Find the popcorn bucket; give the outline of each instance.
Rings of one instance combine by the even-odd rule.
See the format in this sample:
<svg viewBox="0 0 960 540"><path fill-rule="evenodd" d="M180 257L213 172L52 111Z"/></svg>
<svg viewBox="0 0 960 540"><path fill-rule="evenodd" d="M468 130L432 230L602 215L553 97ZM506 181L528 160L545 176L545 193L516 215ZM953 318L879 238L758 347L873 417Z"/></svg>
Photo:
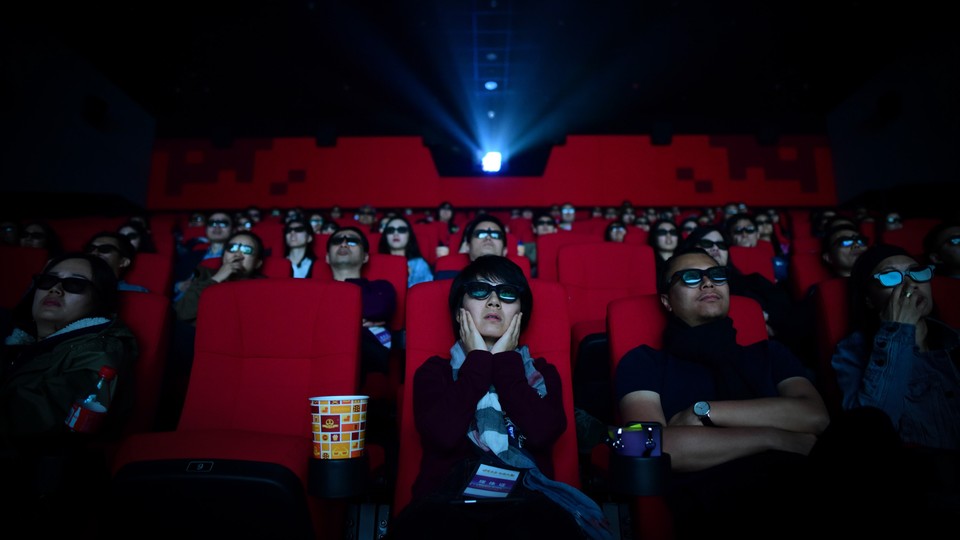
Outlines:
<svg viewBox="0 0 960 540"><path fill-rule="evenodd" d="M312 457L321 460L339 460L362 457L364 454L367 411L369 396L363 395L342 395L338 396L319 396L310 398L312 425Z"/></svg>

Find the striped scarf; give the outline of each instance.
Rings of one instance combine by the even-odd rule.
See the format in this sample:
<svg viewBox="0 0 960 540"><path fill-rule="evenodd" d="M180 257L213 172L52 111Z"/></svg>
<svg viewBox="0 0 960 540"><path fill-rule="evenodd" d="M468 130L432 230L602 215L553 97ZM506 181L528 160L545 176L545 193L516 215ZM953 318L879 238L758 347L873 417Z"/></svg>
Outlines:
<svg viewBox="0 0 960 540"><path fill-rule="evenodd" d="M605 517L597 503L580 491L570 485L547 478L538 468L532 458L518 446L510 444L510 438L505 419L495 388L491 385L487 393L478 401L475 418L467 433L468 438L484 451L492 453L507 465L524 470L523 483L529 489L541 492L557 504L571 513L584 532L593 540L610 540L612 535ZM522 346L515 350L521 354L525 373L528 383L542 398L548 392L542 375L535 368L527 346ZM450 349L453 380L457 379L459 370L465 360L465 354L459 341Z"/></svg>

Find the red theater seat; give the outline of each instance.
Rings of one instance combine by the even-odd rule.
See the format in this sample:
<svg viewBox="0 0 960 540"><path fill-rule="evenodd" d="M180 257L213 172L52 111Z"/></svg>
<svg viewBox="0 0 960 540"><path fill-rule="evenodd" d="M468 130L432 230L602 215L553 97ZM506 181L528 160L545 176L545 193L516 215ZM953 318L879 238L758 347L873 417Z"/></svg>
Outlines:
<svg viewBox="0 0 960 540"><path fill-rule="evenodd" d="M193 364L182 414L176 431L135 434L122 441L112 467L112 523L125 536L140 536L146 526L156 537L184 535L218 537L341 538L342 507L336 500L312 498L307 492L312 449L310 396L356 394L359 381L359 334L361 327L359 288L346 283L290 279L229 282L210 287L201 296Z"/></svg>
<svg viewBox="0 0 960 540"><path fill-rule="evenodd" d="M453 271L457 272L467 266L470 262L468 254L456 253L438 257L435 268L435 273L439 273L442 271ZM530 260L526 257L515 254L511 254L506 257L520 266L528 280L531 279L531 267Z"/></svg>
<svg viewBox="0 0 960 540"><path fill-rule="evenodd" d="M931 287L934 300L939 318L954 328L960 328L960 279L939 275L934 277Z"/></svg>
<svg viewBox="0 0 960 540"><path fill-rule="evenodd" d="M841 410L842 397L831 362L833 353L839 341L850 332L849 319L848 278L842 277L833 277L818 283L813 291L813 297L815 317L815 333L817 348L817 365L816 382L830 413L835 414Z"/></svg>
<svg viewBox="0 0 960 540"><path fill-rule="evenodd" d="M791 295L796 302L802 300L807 294L811 286L833 277L831 273L824 263L819 250L815 252L795 252L789 257L788 266L788 284Z"/></svg>
<svg viewBox="0 0 960 540"><path fill-rule="evenodd" d="M17 246L0 245L0 272L0 308L12 309L27 291L30 287L33 275L41 272L49 257L46 249Z"/></svg>
<svg viewBox="0 0 960 540"><path fill-rule="evenodd" d="M172 287L173 259L172 255L158 253L137 253L134 262L127 272L124 279L129 283L146 287L150 292L164 294L168 294ZM219 263L221 259L213 259Z"/></svg>
<svg viewBox="0 0 960 540"><path fill-rule="evenodd" d="M560 248L565 245L583 243L596 243L603 242L603 234L597 235L561 231L554 234L550 234L537 237L537 264L538 272L537 279L554 282L558 280L558 261Z"/></svg>
<svg viewBox="0 0 960 540"><path fill-rule="evenodd" d="M126 291L120 291L120 305L119 316L135 335L139 350L135 373L136 401L133 414L126 421L125 430L128 434L154 431L164 370L166 366L171 334L173 316L170 297L154 292L145 293Z"/></svg>
<svg viewBox="0 0 960 540"><path fill-rule="evenodd" d="M667 315L658 294L647 294L616 300L609 304L607 319L610 342L610 358L611 380L615 378L616 368L623 356L633 348L644 344L656 349L662 348L662 334L667 321ZM630 504L635 537L663 539L673 538L673 524L663 496L655 495L634 496ZM748 297L731 296L729 314L737 331L737 343L746 345L767 339L767 332L760 304ZM601 469L608 470L609 452L607 445L600 445L595 448L591 458ZM617 424L621 422L618 403L613 406L617 412Z"/></svg>
<svg viewBox="0 0 960 540"><path fill-rule="evenodd" d="M776 282L774 271L773 260L774 254L772 246L769 242L763 242L754 247L737 246L733 245L729 246L729 255L735 267L746 275L754 273L758 273L769 280L772 284Z"/></svg>

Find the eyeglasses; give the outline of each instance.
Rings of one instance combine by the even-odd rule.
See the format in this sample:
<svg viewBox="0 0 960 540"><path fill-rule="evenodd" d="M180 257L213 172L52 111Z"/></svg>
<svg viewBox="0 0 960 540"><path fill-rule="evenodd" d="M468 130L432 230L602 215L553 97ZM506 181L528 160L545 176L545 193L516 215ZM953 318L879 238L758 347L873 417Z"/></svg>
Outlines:
<svg viewBox="0 0 960 540"><path fill-rule="evenodd" d="M21 236L26 239L41 240L46 238L46 233L40 232L27 232Z"/></svg>
<svg viewBox="0 0 960 540"><path fill-rule="evenodd" d="M754 234L758 230L754 227L742 227L734 229L733 233L736 235L749 234Z"/></svg>
<svg viewBox="0 0 960 540"><path fill-rule="evenodd" d="M473 236L478 239L483 239L490 238L496 240L501 240L505 237L503 231L495 230L491 229L475 230Z"/></svg>
<svg viewBox="0 0 960 540"><path fill-rule="evenodd" d="M868 238L864 236L853 236L849 237L839 238L833 242L836 247L849 248L855 244L859 246L865 246L868 242Z"/></svg>
<svg viewBox="0 0 960 540"><path fill-rule="evenodd" d="M308 227L304 226L292 226L294 227L290 227L286 230L287 234L292 233L301 233L308 232Z"/></svg>
<svg viewBox="0 0 960 540"><path fill-rule="evenodd" d="M934 267L931 265L925 267L911 268L904 272L897 270L891 270L874 274L872 277L878 280L883 287L893 287L902 283L904 276L909 276L911 280L917 283L924 283L930 281L933 276Z"/></svg>
<svg viewBox="0 0 960 540"><path fill-rule="evenodd" d="M91 281L84 278L72 277L63 277L53 274L38 274L33 277L34 284L36 289L45 290L50 290L58 284L61 284L64 291L73 294L82 294L88 290L93 284Z"/></svg>
<svg viewBox="0 0 960 540"><path fill-rule="evenodd" d="M85 250L89 253L92 252L96 252L104 255L112 253L119 253L120 249L117 247L110 244L102 244L96 245L92 244L88 244Z"/></svg>
<svg viewBox="0 0 960 540"><path fill-rule="evenodd" d="M675 229L659 229L654 232L655 236L679 236L679 231Z"/></svg>
<svg viewBox="0 0 960 540"><path fill-rule="evenodd" d="M565 208L561 209L561 212L567 214L571 213L575 213L577 211L573 208Z"/></svg>
<svg viewBox="0 0 960 540"><path fill-rule="evenodd" d="M897 223L902 221L900 217L896 216L888 216L885 220L889 223Z"/></svg>
<svg viewBox="0 0 960 540"><path fill-rule="evenodd" d="M464 292L471 298L477 300L485 300L490 297L491 293L495 292L500 300L505 303L512 303L518 300L523 288L518 286L509 284L502 284L494 285L484 282L475 281L464 284Z"/></svg>
<svg viewBox="0 0 960 540"><path fill-rule="evenodd" d="M312 224L310 225L315 225L322 224L324 220L320 219L312 219L308 221Z"/></svg>
<svg viewBox="0 0 960 540"><path fill-rule="evenodd" d="M245 255L252 255L254 251L254 247L249 245L238 243L234 243L229 246L228 251L232 253L239 252Z"/></svg>
<svg viewBox="0 0 960 540"><path fill-rule="evenodd" d="M397 227L391 226L384 229L384 234L390 235L395 233L400 234L406 234L409 232L409 228L406 226L399 226Z"/></svg>
<svg viewBox="0 0 960 540"><path fill-rule="evenodd" d="M675 272L669 281L669 285L672 286L680 280L689 287L695 287L700 285L705 275L716 285L723 285L727 283L728 276L726 267L715 266L705 270L697 269L685 269Z"/></svg>
<svg viewBox="0 0 960 540"><path fill-rule="evenodd" d="M16 231L16 227L11 225L6 225L8 226L4 226L2 230L3 230L4 233L7 233Z"/></svg>
<svg viewBox="0 0 960 540"><path fill-rule="evenodd" d="M725 241L713 241L706 239L700 239L697 245L704 249L709 249L715 246L721 250L727 250L728 247Z"/></svg>
<svg viewBox="0 0 960 540"><path fill-rule="evenodd" d="M221 228L225 228L230 226L229 222L225 220L211 220L206 224L210 227Z"/></svg>
<svg viewBox="0 0 960 540"><path fill-rule="evenodd" d="M333 237L331 241L332 245L336 245L338 246L346 243L347 246L351 247L355 247L360 245L360 239L354 236L346 235L342 235Z"/></svg>
<svg viewBox="0 0 960 540"><path fill-rule="evenodd" d="M612 231L626 231L626 228L622 225L613 225L615 226L611 226L609 230Z"/></svg>
<svg viewBox="0 0 960 540"><path fill-rule="evenodd" d="M945 243L948 243L954 246L960 245L960 235L954 235L946 240Z"/></svg>
<svg viewBox="0 0 960 540"><path fill-rule="evenodd" d="M535 223L536 226L552 226L556 224L551 220L540 220Z"/></svg>
<svg viewBox="0 0 960 540"><path fill-rule="evenodd" d="M766 219L756 219L754 220L757 225L764 225L769 224L772 222L770 220Z"/></svg>
<svg viewBox="0 0 960 540"><path fill-rule="evenodd" d="M140 234L136 232L130 232L128 233L122 233L122 235L128 239L132 240L136 240L140 238Z"/></svg>

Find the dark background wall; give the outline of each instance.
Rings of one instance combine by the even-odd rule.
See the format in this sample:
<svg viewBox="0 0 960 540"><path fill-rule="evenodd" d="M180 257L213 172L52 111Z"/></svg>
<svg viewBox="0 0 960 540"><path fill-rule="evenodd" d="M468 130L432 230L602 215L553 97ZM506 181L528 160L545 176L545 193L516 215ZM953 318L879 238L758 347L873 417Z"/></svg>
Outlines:
<svg viewBox="0 0 960 540"><path fill-rule="evenodd" d="M70 213L106 213L117 207L147 207L155 150L178 145L178 141L154 141L154 119L85 62L53 45L8 33L3 39L3 80L0 110L0 188L3 214ZM958 149L958 88L956 71L957 45L951 42L926 42L924 46L878 75L838 107L829 118L828 146L833 178L819 186L819 196L809 201L793 198L790 190L783 191L783 201L765 200L753 204L826 204L865 201L877 205L895 205L905 212L926 205L949 205L945 190L957 183L960 161ZM498 194L478 197L485 204L551 204L565 190L541 192L542 201L528 195L529 180L515 184L519 191L502 190L505 182L489 179L485 185L498 186ZM368 178L358 185L355 178L326 175L317 189L347 183L370 194L387 193L398 184L395 176ZM590 183L587 191L580 187L568 191L576 204L595 204L601 201L576 200L589 191L606 200L629 198L631 193L607 193L601 178L563 180ZM415 191L416 198L397 198L397 205L430 206L451 195L442 188ZM679 156L664 165L668 178L674 178L690 156ZM658 150L664 156L687 134L677 134ZM723 194L724 199L752 200L749 185L740 193ZM762 162L766 146L757 144L754 159ZM158 207L176 206L168 200L152 199ZM229 148L257 143L249 141L230 141ZM670 204L669 195L647 204ZM642 182L661 182L667 179L645 176ZM259 204L253 196L237 203ZM255 178L257 182L277 182L276 178ZM184 207L190 207L197 199L184 199ZM357 159L370 160L378 157L358 154ZM779 134L779 141L788 140L791 134ZM709 197L704 204L717 202Z"/></svg>

